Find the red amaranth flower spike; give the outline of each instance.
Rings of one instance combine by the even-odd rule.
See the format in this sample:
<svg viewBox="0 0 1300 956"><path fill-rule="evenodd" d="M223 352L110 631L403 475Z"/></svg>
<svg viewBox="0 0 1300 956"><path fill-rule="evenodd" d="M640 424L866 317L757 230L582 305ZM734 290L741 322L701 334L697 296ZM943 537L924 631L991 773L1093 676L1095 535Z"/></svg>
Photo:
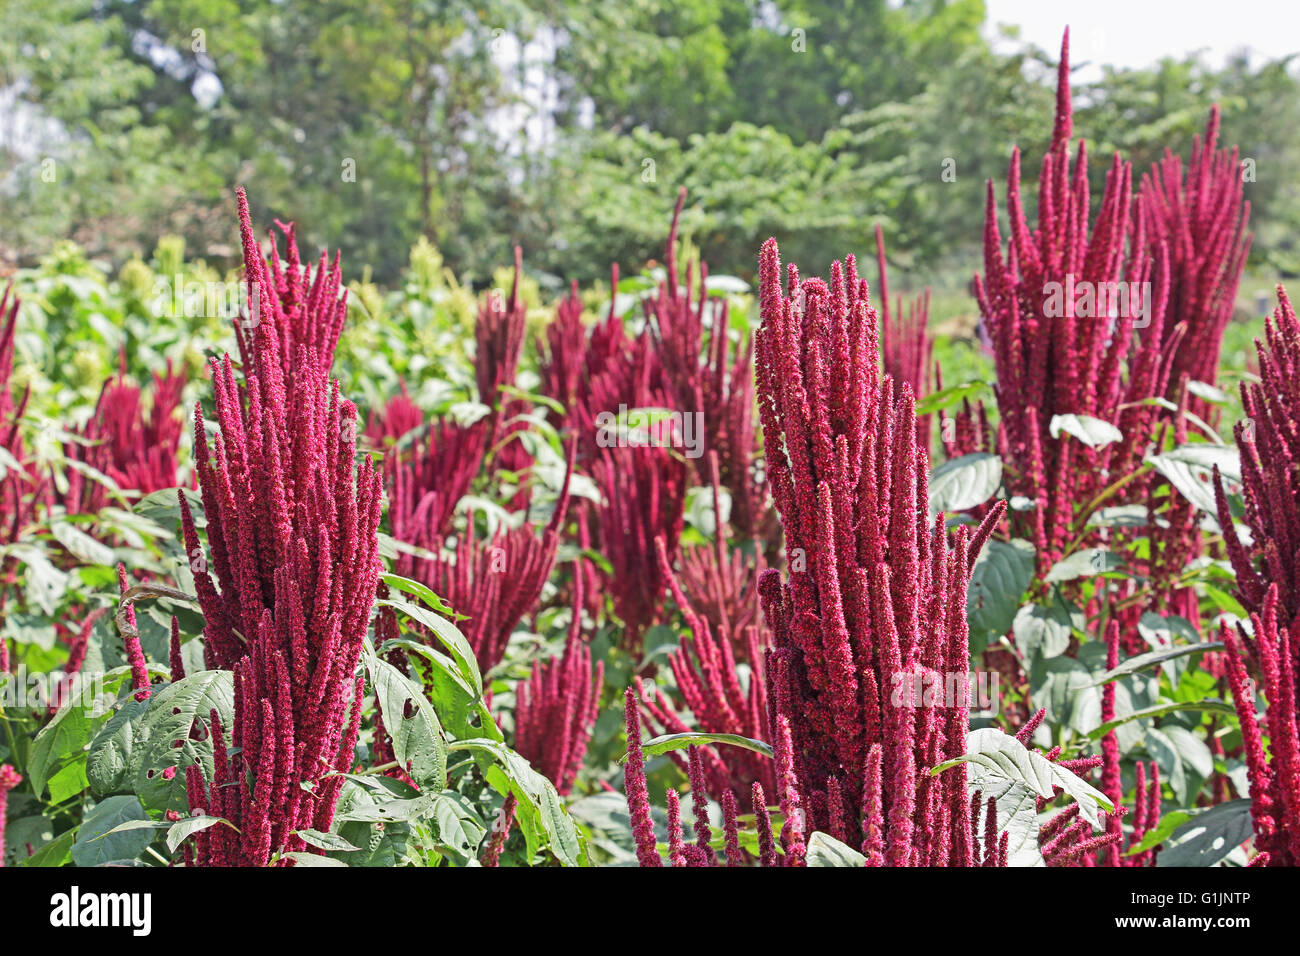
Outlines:
<svg viewBox="0 0 1300 956"><path fill-rule="evenodd" d="M458 613L467 616L458 625L473 649L484 674L502 662L510 638L520 621L534 607L553 568L561 530L567 514L569 485L577 442L571 439L568 447L566 476L549 523L538 533L531 524L499 529L491 538L479 538L474 530L475 514L468 515L465 529L456 536L450 550L439 545L431 557L399 561L399 568L409 570L409 575L427 585Z"/></svg>
<svg viewBox="0 0 1300 956"><path fill-rule="evenodd" d="M1264 342L1255 342L1259 361L1259 383L1242 383L1241 396L1245 416L1233 429L1241 460L1242 493L1245 509L1244 522L1252 534L1249 550L1240 542L1217 469L1215 475L1218 518L1224 533L1225 548L1236 576L1238 600L1253 614L1262 611L1268 586L1275 586L1282 619L1293 622L1300 613L1300 485L1300 442L1295 437L1300 421L1300 324L1284 288L1277 286L1278 305L1270 320L1266 320Z"/></svg>
<svg viewBox="0 0 1300 956"><path fill-rule="evenodd" d="M8 793L22 783L23 777L10 764L0 764L0 867L4 867L4 860L6 849L5 837Z"/></svg>
<svg viewBox="0 0 1300 956"><path fill-rule="evenodd" d="M500 856L513 824L517 807L517 799L513 792L507 796L495 823L492 834L484 851L481 862L484 867L494 868L499 865Z"/></svg>
<svg viewBox="0 0 1300 956"><path fill-rule="evenodd" d="M172 614L170 628L169 655L169 664L171 680L175 682L185 678L185 669L183 661L178 618Z"/></svg>
<svg viewBox="0 0 1300 956"><path fill-rule="evenodd" d="M1038 228L1030 230L1021 198L1020 151L1013 151L1007 181L1009 234L1004 255L993 182L988 183L984 240L985 271L975 277L976 295L997 368L996 395L1001 419L996 445L1008 467L1008 493L1035 501L1036 507L1010 513L1011 533L1034 543L1040 574L1056 563L1074 536L1074 505L1090 501L1106 484L1104 474L1126 474L1140 465L1158 409L1144 400L1165 395L1169 365L1161 357L1176 346L1176 337L1162 343L1158 335L1132 335L1146 324L1163 328L1168 288L1165 246L1155 248L1156 265L1145 244L1144 209L1131 201L1131 168L1116 154L1108 170L1096 220L1091 220L1086 151L1081 142L1071 168L1072 123L1067 32L1062 43L1057 92L1057 113L1052 145L1043 159L1038 192ZM1082 414L1118 425L1124 439L1097 450L1049 429L1057 414ZM1102 310L1093 290L1123 290L1126 296ZM1098 333L1098 322L1109 323L1106 334ZM1133 237L1127 259L1125 238ZM1149 282L1153 293L1141 295Z"/></svg>
<svg viewBox="0 0 1300 956"><path fill-rule="evenodd" d="M737 805L734 791L727 790L723 792L722 803L724 826L724 840L725 854L728 867L738 867L743 865L744 858L739 845L739 828L737 816Z"/></svg>
<svg viewBox="0 0 1300 956"><path fill-rule="evenodd" d="M773 496L783 525L789 575L766 570L758 582L764 616L775 637L766 670L771 721L788 720L793 774L808 820L804 832L829 829L833 814L846 832L867 832L883 821L882 851L889 865L963 865L970 859L965 765L931 778L927 769L964 753L969 720L966 591L974 558L1005 510L1003 501L993 506L975 534L963 526L948 535L940 515L928 520L928 454L919 446L911 389L880 374L876 315L852 259L833 267L831 282L800 278L792 267L783 286L777 244L769 239L760 258L762 324L756 338L757 387ZM946 688L950 674L964 692L938 707L908 706L898 692L928 680ZM868 785L867 757L879 746L881 788ZM831 780L838 792L832 815Z"/></svg>
<svg viewBox="0 0 1300 956"><path fill-rule="evenodd" d="M1162 333L1170 333L1179 325L1185 329L1171 366L1170 385L1176 384L1185 377L1213 385L1217 379L1221 340L1232 315L1239 281L1253 237L1248 230L1251 204L1243 199L1244 185L1237 149L1218 149L1220 108L1212 104L1204 135L1195 137L1185 173L1182 159L1168 151L1142 178L1138 202L1144 206L1150 246L1168 249L1170 277L1168 306ZM1192 410L1203 419L1210 415L1210 404L1196 397Z"/></svg>
<svg viewBox="0 0 1300 956"><path fill-rule="evenodd" d="M931 362L933 346L928 329L930 294L929 287L910 304L905 314L901 294L891 312L883 232L878 223L875 227L878 272L880 277L878 301L883 370L900 386L905 383L910 386L914 399L919 401L930 393L932 375ZM928 450L930 445L930 416L918 416L918 446Z"/></svg>
<svg viewBox="0 0 1300 956"><path fill-rule="evenodd" d="M1296 634L1300 629L1293 620L1289 625L1280 620L1280 600L1277 585L1270 585L1260 613L1252 613L1253 639L1232 634L1226 626L1220 630L1226 644L1230 682L1242 728L1243 743L1251 785L1252 812L1257 848L1269 854L1270 866L1293 866L1300 862L1300 726L1297 721ZM1251 658L1261 673L1266 704L1264 719L1269 739L1268 757L1264 759L1253 699L1245 674L1246 660Z"/></svg>
<svg viewBox="0 0 1300 956"><path fill-rule="evenodd" d="M680 803L678 791L670 787L666 792L665 797L667 812L668 844L668 857L670 865L674 867L683 867L687 865L680 813Z"/></svg>
<svg viewBox="0 0 1300 956"><path fill-rule="evenodd" d="M768 493L764 482L756 478L754 464L757 457L752 364L754 343L748 338L730 343L727 298L709 295L707 266L700 262L698 269L687 268L684 283L680 274L676 246L679 220L686 196L685 186L679 192L665 249L665 276L654 294L643 299L647 325L672 401L671 407L685 414L699 415L703 423L701 446L717 457L716 465L703 455L692 458L699 482L727 487L731 497L731 522L747 538L766 537L774 530Z"/></svg>
<svg viewBox="0 0 1300 956"><path fill-rule="evenodd" d="M735 655L725 633L716 641L708 622L698 615L679 587L668 562L667 550L661 538L655 542L662 575L666 579L691 633L683 637L681 647L667 656L682 702L694 717L694 729L709 733L729 733L766 741L770 740L764 654L767 646L757 643L768 635L756 627L747 628L744 658ZM762 781L767 789L775 790L777 775L771 761L742 748L722 748L719 754L708 748L701 753L703 771L713 792L746 787L755 780ZM659 733L684 733L691 730L668 695L640 692L648 722ZM749 664L748 687L743 689L737 661ZM678 751L669 755L683 770L687 770L687 762Z"/></svg>
<svg viewBox="0 0 1300 956"><path fill-rule="evenodd" d="M597 716L605 662L597 662L593 670L591 650L581 639L582 592L580 583L575 590L573 616L563 656L546 662L534 662L529 680L518 683L515 716L515 749L553 783L561 796L568 795L583 763L591 733Z"/></svg>
<svg viewBox="0 0 1300 956"><path fill-rule="evenodd" d="M624 694L626 731L628 755L624 771L624 788L628 803L638 862L641 867L658 867L663 865L656 848L656 840L651 812L641 744L641 734L637 700L631 687Z"/></svg>
<svg viewBox="0 0 1300 956"><path fill-rule="evenodd" d="M356 409L329 379L329 367L344 315L337 262L327 274L324 256L314 278L301 269L290 227L288 264L274 255L268 268L253 238L242 193L240 197L246 280L261 306L237 327L245 377L239 384L228 356L211 364L219 436L210 444L199 407L194 418L195 468L207 518L208 548L203 551L185 494L179 496L186 553L211 557L195 574L195 589L203 612L206 666L234 670L234 720L226 729L212 712L208 729L215 746L213 779L188 781L191 806L217 812L239 828L216 827L194 846L193 859L197 865L267 865L273 853L318 852L294 834L301 829L329 829L345 772L351 772L363 701L356 671L379 581L378 530L382 492L380 478L367 455L356 469Z"/></svg>
<svg viewBox="0 0 1300 956"><path fill-rule="evenodd" d="M138 634L135 610L133 604L127 604L124 617L127 628L122 634L128 662L131 668L135 701L145 701L151 696L150 681L147 664ZM124 564L119 563L117 567L117 575L120 596L125 596L130 587Z"/></svg>
<svg viewBox="0 0 1300 956"><path fill-rule="evenodd" d="M241 187L236 190L243 252L246 302L234 329L245 374L269 379L271 372L258 359L279 361L281 377L288 382L298 373L322 380L327 379L347 311L347 290L343 287L339 254L331 265L324 250L315 270L305 267L299 257L293 223L275 223L287 240L287 261L281 263L277 243L272 239L270 263L265 259L254 234L245 190ZM259 329L265 325L273 330L274 348L268 349L259 342Z"/></svg>

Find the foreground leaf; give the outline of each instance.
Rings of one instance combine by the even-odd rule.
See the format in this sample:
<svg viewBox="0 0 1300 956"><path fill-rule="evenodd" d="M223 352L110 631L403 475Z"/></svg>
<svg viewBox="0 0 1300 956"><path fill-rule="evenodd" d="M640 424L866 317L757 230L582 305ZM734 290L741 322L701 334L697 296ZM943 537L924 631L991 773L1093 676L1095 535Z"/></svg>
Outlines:
<svg viewBox="0 0 1300 956"><path fill-rule="evenodd" d="M968 752L960 757L942 763L932 769L931 774L936 775L960 763L967 762L981 766L1013 782L1023 783L1044 799L1053 798L1055 787L1060 787L1064 793L1079 804L1081 815L1096 828L1100 826L1098 810L1113 811L1114 807L1109 798L1068 770L1047 760L1040 752L1030 750L1013 737L993 728L984 728L969 733L967 744Z"/></svg>

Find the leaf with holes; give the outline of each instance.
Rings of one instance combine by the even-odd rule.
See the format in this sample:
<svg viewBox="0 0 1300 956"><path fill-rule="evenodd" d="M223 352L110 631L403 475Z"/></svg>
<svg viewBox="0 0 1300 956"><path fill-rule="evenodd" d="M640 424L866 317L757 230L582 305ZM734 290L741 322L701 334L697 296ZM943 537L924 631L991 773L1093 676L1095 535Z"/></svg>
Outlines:
<svg viewBox="0 0 1300 956"><path fill-rule="evenodd" d="M132 789L147 809L189 812L185 781L185 766L199 765L205 780L211 780L213 773L213 748L211 739L210 712L216 710L225 734L229 735L233 716L233 672L213 670L198 672L155 692L149 702L149 709L139 723L138 735L132 746Z"/></svg>
<svg viewBox="0 0 1300 956"><path fill-rule="evenodd" d="M1156 860L1157 867L1207 867L1216 865L1252 836L1251 800L1247 799L1236 799L1216 806L1197 814L1173 832Z"/></svg>
<svg viewBox="0 0 1300 956"><path fill-rule="evenodd" d="M367 662L386 730L390 737L397 762L412 778L418 786L431 786L438 791L445 785L447 748L438 718L421 687L391 664L369 652Z"/></svg>

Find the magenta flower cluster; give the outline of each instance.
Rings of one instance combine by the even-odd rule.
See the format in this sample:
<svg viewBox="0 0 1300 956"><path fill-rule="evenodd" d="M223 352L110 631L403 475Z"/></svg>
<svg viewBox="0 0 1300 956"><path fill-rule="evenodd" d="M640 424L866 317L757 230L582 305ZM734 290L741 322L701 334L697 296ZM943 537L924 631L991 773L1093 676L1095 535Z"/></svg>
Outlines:
<svg viewBox="0 0 1300 956"><path fill-rule="evenodd" d="M210 445L201 408L196 408L194 423L195 464L207 522L208 549L202 547L185 495L180 495L184 535L205 620L206 666L234 670L235 702L232 726L224 727L215 710L210 715L215 769L210 781L194 766L185 768L190 808L227 819L238 829L218 825L197 835L192 860L201 865L266 865L279 852L311 851L295 833L302 829L329 830L342 779L334 774L351 768L361 712L361 681L355 674L378 584L378 528L382 490L379 477L367 457L356 470L356 410L328 377L345 309L337 264L327 272L324 257L315 275L300 268L290 226L288 267L274 254L268 269L251 229L246 201L239 193L247 285L258 290L261 314L239 329L243 386L228 356L212 363L218 435Z"/></svg>

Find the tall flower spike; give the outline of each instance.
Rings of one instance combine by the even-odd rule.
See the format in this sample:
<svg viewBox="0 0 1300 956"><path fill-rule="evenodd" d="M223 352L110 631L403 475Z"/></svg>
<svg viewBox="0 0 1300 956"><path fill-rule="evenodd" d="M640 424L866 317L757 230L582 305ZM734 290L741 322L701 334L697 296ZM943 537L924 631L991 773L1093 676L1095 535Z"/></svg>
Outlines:
<svg viewBox="0 0 1300 956"><path fill-rule="evenodd" d="M583 378L587 331L582 321L582 303L578 290L578 283L574 279L568 296L557 305L555 318L545 328L545 345L539 336L536 349L542 357L539 370L542 382L542 393L558 401L564 409L563 415L553 409L548 411L548 419L558 427L570 415L583 383Z"/></svg>
<svg viewBox="0 0 1300 956"><path fill-rule="evenodd" d="M153 492L177 486L178 443L183 429L183 415L178 414L185 377L173 372L169 360L165 373L153 375L149 410L145 412L142 389L127 380L123 353L119 373L105 382L90 419L77 430L77 440L66 443L64 453L70 461L77 461L109 477L131 502ZM110 502L108 489L104 483L87 477L86 469L68 469L66 491L59 493L52 481L46 485L46 500L57 500L71 513L95 514Z"/></svg>
<svg viewBox="0 0 1300 956"><path fill-rule="evenodd" d="M20 302L10 282L0 294L0 448L14 460L24 464L23 468L6 468L4 476L0 478L0 545L16 541L25 526L33 520L33 496L29 489L30 475L27 470L20 424L27 407L30 391L29 386L15 405L11 391L11 385L17 324ZM11 555L0 559L0 610L2 612L6 595L13 582L17 559ZM9 671L8 639L0 635L0 675Z"/></svg>
<svg viewBox="0 0 1300 956"><path fill-rule="evenodd" d="M743 865L744 859L739 843L739 830L736 799L733 791L728 790L723 792L722 803L724 826L724 840L725 854L728 867L738 867Z"/></svg>
<svg viewBox="0 0 1300 956"><path fill-rule="evenodd" d="M6 850L5 837L8 793L22 783L23 777L10 764L0 764L0 867L3 867Z"/></svg>
<svg viewBox="0 0 1300 956"><path fill-rule="evenodd" d="M656 840L651 812L640 737L641 735L637 700L632 688L625 690L625 719L628 755L624 771L624 788L628 803L639 866L656 867L663 865L656 847Z"/></svg>
<svg viewBox="0 0 1300 956"><path fill-rule="evenodd" d="M576 445L571 439L568 451L568 471L550 520L539 535L531 524L499 529L491 538L479 538L475 530L475 515L469 514L465 528L455 539L452 549L438 548L432 556L399 563L410 575L428 586L466 619L458 624L474 650L479 666L486 673L502 662L511 635L526 613L536 604L553 566L561 532L568 508L568 491Z"/></svg>
<svg viewBox="0 0 1300 956"><path fill-rule="evenodd" d="M746 629L746 653L742 656L735 654L725 632L716 641L708 621L697 615L675 580L662 538L655 542L660 566L691 633L668 658L681 701L694 717L694 730L710 733L728 733L766 741L770 740L765 660L766 644L758 644L768 633L753 626ZM721 752L705 749L700 756L704 773L714 792L745 787L757 779L774 792L776 777L772 761L741 748L720 748ZM659 733L684 733L692 730L667 693L642 694L643 706L649 725ZM689 765L679 752L670 752L670 757L685 771ZM738 662L748 663L748 686L744 688Z"/></svg>
<svg viewBox="0 0 1300 956"><path fill-rule="evenodd" d="M192 810L216 804L239 831L218 827L194 848L198 865L266 865L275 852L317 852L295 834L302 829L329 830L344 773L351 771L363 697L354 678L379 583L378 529L383 487L368 455L356 469L357 410L329 379L329 368L344 313L337 263L327 272L324 255L315 276L301 268L289 226L289 261L265 263L252 234L241 190L240 205L250 311L237 326L244 376L240 384L228 356L211 364L219 435L210 445L200 407L194 417L195 468L207 520L207 549L203 548L184 493L179 498L186 551L196 558L195 588L204 616L206 666L234 671L235 720L225 728L213 712L209 728L216 752L212 779L189 786Z"/></svg>
<svg viewBox="0 0 1300 956"><path fill-rule="evenodd" d="M139 638L134 605L128 604L125 610L125 621L128 628L123 634L126 656L132 672L132 685L135 692L134 697L136 701L145 701L151 696L150 681L146 659ZM124 564L118 563L117 574L120 595L125 596L130 587Z"/></svg>
<svg viewBox="0 0 1300 956"><path fill-rule="evenodd" d="M933 346L928 330L930 292L929 287L909 305L905 314L901 294L891 312L884 241L881 227L878 223L875 228L879 285L881 352L884 372L900 385L905 383L910 386L914 398L919 401L929 394L932 382L931 362ZM928 450L930 445L931 422L928 416L917 416L918 446Z"/></svg>
<svg viewBox="0 0 1300 956"><path fill-rule="evenodd" d="M491 408L497 408L501 398L500 391L503 386L513 385L522 352L526 323L526 311L519 288L522 271L522 250L517 245L514 249L514 277L508 300L503 299L499 291L494 290L486 296L480 308L475 328L476 348L474 367L480 401Z"/></svg>
<svg viewBox="0 0 1300 956"><path fill-rule="evenodd" d="M504 393L503 389L514 386L523 347L527 315L520 291L522 272L522 251L517 245L514 250L514 275L508 301L503 298L499 290L493 290L486 295L480 309L475 327L476 347L474 366L480 402L490 408L488 446L494 449L490 464L494 472L503 470L519 476L534 463L524 443L516 437L531 426L520 418L532 412L534 406L526 399ZM522 487L505 503L509 511L526 510L529 499L527 490Z"/></svg>
<svg viewBox="0 0 1300 956"><path fill-rule="evenodd" d="M1219 522L1224 531L1225 548L1236 575L1238 599L1253 614L1262 611L1268 587L1276 587L1281 617L1290 622L1300 614L1300 440L1296 436L1300 426L1300 324L1284 288L1277 286L1278 306L1266 324L1264 342L1255 342L1259 360L1259 383L1243 383L1240 391L1245 417L1233 429L1241 460L1241 489L1245 507L1244 522L1250 530L1250 548L1240 542L1220 477L1215 473Z"/></svg>
<svg viewBox="0 0 1300 956"><path fill-rule="evenodd" d="M940 707L910 706L897 691L928 683L947 687L949 674L964 689L969 668L965 607L971 565L1006 508L998 501L974 534L962 526L949 536L939 516L926 520L928 455L919 445L911 389L880 375L876 314L853 260L833 266L831 282L800 278L792 267L783 287L777 244L769 239L760 258L762 323L756 339L758 394L773 495L784 531L789 576L768 569L758 583L764 615L775 639L766 667L770 721L788 721L792 770L807 818L805 832L829 830L832 781L839 792L834 815L846 832L867 834L883 820L882 852L890 865L964 863L969 815L963 765L931 779L927 769L964 753L969 721L968 694L945 695ZM879 747L881 787L869 783L868 756Z"/></svg>
<svg viewBox="0 0 1300 956"><path fill-rule="evenodd" d="M676 250L679 219L687 194L684 186L679 193L665 250L665 276L654 295L643 298L648 330L663 371L673 408L702 422L702 433L693 437L718 460L696 455L693 459L699 482L727 487L732 501L731 520L744 537L755 538L773 530L766 482L756 478L752 339L738 340L733 348L729 334L728 300L711 296L707 287L707 268L702 262L696 271L688 268L683 283Z"/></svg>
<svg viewBox="0 0 1300 956"><path fill-rule="evenodd" d="M1008 492L1034 501L1037 507L1010 513L1011 533L1034 542L1040 574L1054 565L1075 534L1074 505L1092 500L1105 485L1104 475L1128 474L1140 465L1159 408L1145 399L1165 396L1169 365L1161 358L1175 347L1178 339L1139 334L1146 325L1163 328L1168 289L1167 250L1159 245L1153 254L1145 244L1144 208L1131 202L1131 169L1116 154L1110 164L1096 217L1092 220L1086 152L1082 142L1072 160L1072 123L1067 32L1061 47L1054 140L1043 159L1039 183L1037 228L1031 230L1024 213L1019 150L1013 151L1007 179L1006 213L1010 229L1004 254L993 182L988 182L984 239L985 274L975 276L975 291L997 370L996 397L1001 419L995 448L1008 466ZM1118 425L1125 438L1097 450L1065 435L1051 435L1051 420L1060 414L1082 414ZM1093 290L1107 290L1104 309ZM1125 291L1111 303L1108 290ZM1131 248L1126 259L1126 237L1132 237Z"/></svg>
<svg viewBox="0 0 1300 956"><path fill-rule="evenodd" d="M314 271L300 261L293 223L276 223L287 243L287 261L280 261L277 243L272 239L269 265L254 234L245 190L239 187L237 197L245 273L246 302L240 320L234 325L239 351L246 374L268 377L271 371L257 361L278 360L283 378L288 382L296 372L323 380L327 379L347 311L347 291L343 286L338 253L331 265L324 250ZM265 325L273 329L275 348L269 352L260 344L258 330Z"/></svg>
<svg viewBox="0 0 1300 956"><path fill-rule="evenodd" d="M1300 726L1297 719L1297 639L1300 629L1294 620L1289 624L1280 619L1279 590L1271 584L1261 612L1252 614L1253 639L1234 635L1225 627L1220 630L1227 646L1229 677L1242 729L1243 745L1251 787L1252 812L1257 848L1269 854L1270 866L1293 866L1300 863ZM1264 722L1269 736L1268 757L1264 756L1255 710L1255 701L1246 676L1246 659L1253 659L1262 677L1265 702Z"/></svg>
<svg viewBox="0 0 1300 956"><path fill-rule="evenodd" d="M1223 333L1232 316L1238 285L1253 237L1248 230L1251 203L1243 200L1244 188L1237 149L1218 149L1220 110L1218 104L1212 105L1203 136L1195 136L1185 173L1182 159L1168 151L1143 177L1138 201L1144 206L1148 242L1152 249L1168 249L1169 301L1162 333L1169 333L1180 324L1186 331L1174 356L1169 383L1174 384L1183 378L1215 384ZM1210 412L1210 405L1199 397L1193 401L1193 411L1204 419Z"/></svg>
<svg viewBox="0 0 1300 956"><path fill-rule="evenodd" d="M1103 768L1101 789L1117 810L1122 801L1122 789L1118 737L1113 730L1102 739ZM1107 816L1107 832L1114 836L1114 841L1108 844L1104 857L1105 866L1120 866L1120 849L1118 843L1121 836L1121 822L1118 814L1113 813ZM1119 620L1112 618L1108 623L1105 634L1106 654L1106 668L1109 672L1119 665ZM1116 683L1112 681L1103 686L1101 720L1104 725L1116 718Z"/></svg>
<svg viewBox="0 0 1300 956"><path fill-rule="evenodd" d="M605 662L597 662L593 671L591 650L581 639L582 592L580 584L575 590L573 616L563 656L559 659L534 663L530 677L518 685L515 715L515 749L552 782L561 796L568 794L583 763L591 733L597 716Z"/></svg>

